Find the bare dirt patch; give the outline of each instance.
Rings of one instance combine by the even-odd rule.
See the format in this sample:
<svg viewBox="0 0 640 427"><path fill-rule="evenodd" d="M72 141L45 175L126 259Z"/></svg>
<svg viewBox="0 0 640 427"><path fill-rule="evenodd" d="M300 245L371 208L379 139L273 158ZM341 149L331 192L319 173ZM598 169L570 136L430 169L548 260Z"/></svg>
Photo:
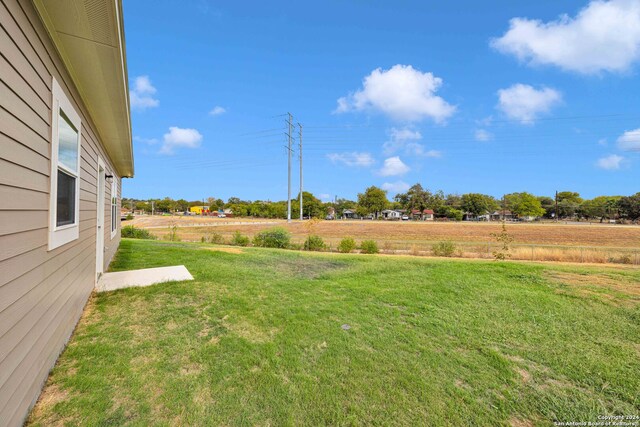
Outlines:
<svg viewBox="0 0 640 427"><path fill-rule="evenodd" d="M29 417L32 420L42 420L47 425L61 426L72 420L60 419L57 417L51 417L50 415L55 405L67 399L69 395L67 391L60 388L57 384L49 383L44 388L38 400L38 401Z"/></svg>
<svg viewBox="0 0 640 427"><path fill-rule="evenodd" d="M203 248L201 249L217 252L221 252L235 254L242 254L244 251L242 249L235 247L213 247L209 248Z"/></svg>
<svg viewBox="0 0 640 427"><path fill-rule="evenodd" d="M640 300L640 283L627 276L606 274L581 274L557 271L547 271L546 276L553 282L572 286L580 288L585 292L589 292L589 288L603 288L615 291L631 297L635 300Z"/></svg>
<svg viewBox="0 0 640 427"><path fill-rule="evenodd" d="M533 422L529 420L525 420L520 418L513 417L509 420L509 424L513 427L532 427L534 426Z"/></svg>

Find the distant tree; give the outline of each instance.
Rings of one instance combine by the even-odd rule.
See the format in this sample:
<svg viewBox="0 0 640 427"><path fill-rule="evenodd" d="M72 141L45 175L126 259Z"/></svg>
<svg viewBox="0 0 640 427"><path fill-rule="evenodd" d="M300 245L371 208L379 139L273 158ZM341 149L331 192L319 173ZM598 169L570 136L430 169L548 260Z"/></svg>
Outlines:
<svg viewBox="0 0 640 427"><path fill-rule="evenodd" d="M206 202L210 209L210 211L216 211L220 209L224 208L224 201L221 199L217 199L213 197L208 197L206 201Z"/></svg>
<svg viewBox="0 0 640 427"><path fill-rule="evenodd" d="M462 198L463 197L458 194L448 194L445 199L445 204L456 209L462 209Z"/></svg>
<svg viewBox="0 0 640 427"><path fill-rule="evenodd" d="M640 219L640 192L633 195L622 197L618 200L617 204L621 215L627 219L634 221Z"/></svg>
<svg viewBox="0 0 640 427"><path fill-rule="evenodd" d="M555 210L555 201L551 197L545 196L541 196L537 197L540 203L542 208L546 211L544 216L548 218L552 218L554 216Z"/></svg>
<svg viewBox="0 0 640 427"><path fill-rule="evenodd" d="M308 216L314 218L324 218L326 215L326 209L322 201L315 197L312 193L303 190L303 216ZM299 194L292 202L292 218L299 218Z"/></svg>
<svg viewBox="0 0 640 427"><path fill-rule="evenodd" d="M580 209L581 214L587 219L596 218L602 222L606 219L615 217L618 213L618 201L622 198L619 196L599 196L590 200L586 200L581 204Z"/></svg>
<svg viewBox="0 0 640 427"><path fill-rule="evenodd" d="M563 191L565 192L559 192L557 197L558 201L558 214L557 212L559 218L568 218L576 216L579 212L580 206L582 204L583 200L577 192Z"/></svg>
<svg viewBox="0 0 640 427"><path fill-rule="evenodd" d="M544 215L545 211L542 207L539 199L535 196L526 192L520 193L512 193L504 196L506 205L512 212L520 217L540 217Z"/></svg>
<svg viewBox="0 0 640 427"><path fill-rule="evenodd" d="M151 204L145 201L139 201L135 203L135 210L140 211L140 210L146 212L151 212Z"/></svg>
<svg viewBox="0 0 640 427"><path fill-rule="evenodd" d="M175 202L175 206L178 211L184 212L189 210L189 203L187 200L183 199L180 199Z"/></svg>
<svg viewBox="0 0 640 427"><path fill-rule="evenodd" d="M360 214L374 214L377 219L382 210L386 209L389 204L386 193L387 192L375 186L371 186L364 191L366 192L358 194L358 209Z"/></svg>
<svg viewBox="0 0 640 427"><path fill-rule="evenodd" d="M461 206L463 210L476 216L485 214L498 209L499 205L492 196L476 193L468 193L461 196Z"/></svg>
<svg viewBox="0 0 640 427"><path fill-rule="evenodd" d="M461 221L463 218L464 212L461 210L448 205L441 205L438 209L434 211L436 216L440 218L446 218L458 221Z"/></svg>
<svg viewBox="0 0 640 427"><path fill-rule="evenodd" d="M159 212L174 212L176 208L176 202L172 199L168 197L163 198L165 199L160 200L155 203L155 210Z"/></svg>

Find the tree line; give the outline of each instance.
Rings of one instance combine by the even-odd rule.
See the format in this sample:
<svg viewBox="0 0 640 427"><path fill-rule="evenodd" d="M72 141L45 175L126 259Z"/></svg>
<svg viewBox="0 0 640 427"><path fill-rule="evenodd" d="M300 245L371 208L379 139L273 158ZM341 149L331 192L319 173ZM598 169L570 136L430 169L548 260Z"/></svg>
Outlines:
<svg viewBox="0 0 640 427"><path fill-rule="evenodd" d="M347 208L363 217L372 215L377 218L385 209L394 209L409 213L413 210L423 211L427 209L433 210L435 218L455 220L471 219L496 212L501 213L508 211L518 218L549 218L604 221L611 219L630 221L634 222L640 220L640 192L629 196L599 196L592 199L583 199L579 193L567 191L558 192L556 196L537 196L527 192L519 192L507 194L500 198L480 193L446 194L441 190L431 191L418 183L409 188L406 192L397 194L390 201L385 190L375 186L368 187L353 200L339 198L332 202L323 202L309 192L303 192L303 216L321 218L333 213L339 218ZM202 200L190 201L165 197L164 199L142 200L123 198L122 204L124 208L150 213L153 205L156 212L161 213L187 212L191 206L209 206L211 211L230 209L236 217L287 218L287 201L257 200L253 201L232 197L225 202L221 199L212 197ZM299 196L292 200L292 218L299 219Z"/></svg>

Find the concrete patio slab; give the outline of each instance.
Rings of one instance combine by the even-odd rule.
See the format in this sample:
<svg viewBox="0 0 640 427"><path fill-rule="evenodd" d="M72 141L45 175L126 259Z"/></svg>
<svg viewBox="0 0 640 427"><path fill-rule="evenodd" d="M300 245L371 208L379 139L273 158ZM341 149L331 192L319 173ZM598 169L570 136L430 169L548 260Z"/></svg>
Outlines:
<svg viewBox="0 0 640 427"><path fill-rule="evenodd" d="M195 280L183 264L179 266L175 266L154 268L117 272L104 273L100 278L96 287L97 292L103 292L132 287L143 287L165 282L174 281L182 281Z"/></svg>

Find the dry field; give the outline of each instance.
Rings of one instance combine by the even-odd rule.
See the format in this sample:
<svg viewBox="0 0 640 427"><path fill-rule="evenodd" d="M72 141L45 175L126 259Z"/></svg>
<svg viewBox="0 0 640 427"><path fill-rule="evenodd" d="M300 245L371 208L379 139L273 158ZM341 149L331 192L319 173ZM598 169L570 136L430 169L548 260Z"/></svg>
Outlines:
<svg viewBox="0 0 640 427"><path fill-rule="evenodd" d="M640 264L640 226L630 226L601 224L507 223L507 231L514 239L511 258L518 259L604 263L608 262ZM501 231L501 223L362 221L320 221L310 233L320 235L333 249L341 239L349 235L358 241L366 239L376 240L385 253L408 253L416 255L430 255L432 244L445 240L455 241L459 248L459 257L490 258L498 246L491 234ZM282 220L231 218L176 217L140 217L133 220L135 226L148 229L161 238L167 235L171 226L176 225L177 236L183 241L200 241L203 237L208 240L213 235L217 234L227 241L235 231L252 237L257 232L277 225L285 227L292 233L294 243L302 243L310 232L307 222L295 221L289 224Z"/></svg>

